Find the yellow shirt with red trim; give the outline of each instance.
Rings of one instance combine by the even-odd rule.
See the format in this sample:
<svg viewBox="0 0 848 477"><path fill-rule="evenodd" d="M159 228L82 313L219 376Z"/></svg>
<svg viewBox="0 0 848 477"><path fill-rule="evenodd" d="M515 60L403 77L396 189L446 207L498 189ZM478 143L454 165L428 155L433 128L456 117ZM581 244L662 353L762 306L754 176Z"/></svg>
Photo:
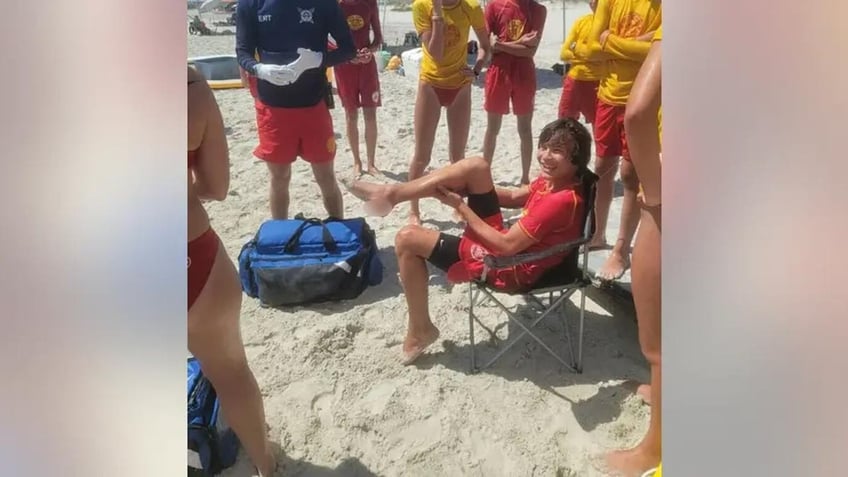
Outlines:
<svg viewBox="0 0 848 477"><path fill-rule="evenodd" d="M423 49L423 57L421 61L419 78L423 81L434 86L449 89L457 89L471 82L472 78L462 73L463 67L467 66L468 51L467 46L470 28L485 29L484 13L477 0L460 0L457 4L449 7L443 6L443 39L444 43L442 61L436 62L429 53L425 45ZM432 29L432 0L414 0L412 7L413 20L416 31L420 35Z"/></svg>
<svg viewBox="0 0 848 477"><path fill-rule="evenodd" d="M560 57L564 61L569 62L571 66L568 73L568 77L581 81L597 81L601 79L603 75L603 62L593 61L589 61L584 57L575 55L576 46L587 43L591 32L594 14L587 14L575 21L562 45ZM575 49L571 49L574 45Z"/></svg>
<svg viewBox="0 0 848 477"><path fill-rule="evenodd" d="M660 145L662 145L662 106L660 106L658 113L658 128ZM653 42L660 41L662 40L662 26L660 26L654 35Z"/></svg>
<svg viewBox="0 0 848 477"><path fill-rule="evenodd" d="M634 82L642 63L646 57L651 45L650 39L643 41L635 39L646 34L656 32L662 24L661 0L599 0L595 13L588 47L578 48L578 53L583 53L589 58L602 51L613 58L606 61L604 78L600 81L598 96L599 100L609 105L622 106L626 105ZM602 45L599 40L602 32L608 30L609 34Z"/></svg>

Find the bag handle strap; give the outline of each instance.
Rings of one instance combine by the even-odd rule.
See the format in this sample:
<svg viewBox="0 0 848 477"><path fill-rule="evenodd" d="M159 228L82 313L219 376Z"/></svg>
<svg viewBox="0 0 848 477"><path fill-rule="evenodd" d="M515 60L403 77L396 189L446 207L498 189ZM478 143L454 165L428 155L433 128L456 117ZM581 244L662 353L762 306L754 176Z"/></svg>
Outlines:
<svg viewBox="0 0 848 477"><path fill-rule="evenodd" d="M309 226L313 225L320 226L322 230L322 240L324 245L327 250L333 252L337 250L337 245L325 223L319 219L309 218L305 218L303 214L301 212L295 216L295 220L302 220L303 222L298 228L287 243L285 247L286 253L293 253L304 230Z"/></svg>

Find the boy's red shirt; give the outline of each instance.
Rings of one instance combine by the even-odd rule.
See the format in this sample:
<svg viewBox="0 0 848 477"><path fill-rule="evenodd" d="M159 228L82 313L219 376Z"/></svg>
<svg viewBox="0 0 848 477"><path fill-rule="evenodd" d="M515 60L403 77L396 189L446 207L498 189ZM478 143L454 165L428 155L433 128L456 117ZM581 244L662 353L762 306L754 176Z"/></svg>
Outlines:
<svg viewBox="0 0 848 477"><path fill-rule="evenodd" d="M531 253L545 250L557 245L578 239L582 233L582 219L585 205L582 197L578 192L578 185L558 190L552 190L548 181L540 177L530 184L530 192L517 225L537 242L520 253ZM531 287L547 270L559 264L565 257L567 253L562 253L541 260L504 269L490 270L486 280L497 289L513 290ZM482 276L484 256L493 254L481 244L479 239L473 231L467 228L461 238L459 251L460 259L448 272L449 280L457 283L478 279ZM498 213L492 216L483 218L489 225L505 233L502 214Z"/></svg>

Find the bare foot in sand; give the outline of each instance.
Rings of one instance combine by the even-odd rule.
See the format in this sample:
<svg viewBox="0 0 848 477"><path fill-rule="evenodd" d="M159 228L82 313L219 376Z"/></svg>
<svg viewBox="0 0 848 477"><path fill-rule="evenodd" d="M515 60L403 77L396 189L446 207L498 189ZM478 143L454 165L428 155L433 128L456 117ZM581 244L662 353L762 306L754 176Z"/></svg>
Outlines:
<svg viewBox="0 0 848 477"><path fill-rule="evenodd" d="M660 455L653 455L642 448L638 447L627 450L610 452L607 456L606 461L607 466L612 475L624 477L640 477L646 472L658 466L660 461Z"/></svg>
<svg viewBox="0 0 848 477"><path fill-rule="evenodd" d="M428 347L438 340L440 333L438 329L434 325L431 329L419 336L414 336L408 333L403 344L402 364L407 365L412 364L415 360L421 356Z"/></svg>
<svg viewBox="0 0 848 477"><path fill-rule="evenodd" d="M271 477L275 475L277 468L277 462L276 458L272 449L268 449L266 452L266 458L264 463L262 467L256 467L260 477Z"/></svg>
<svg viewBox="0 0 848 477"><path fill-rule="evenodd" d="M628 268L630 268L630 251L624 252L614 249L612 251L604 263L599 269L596 274L596 277L601 281L608 282L620 279Z"/></svg>
<svg viewBox="0 0 848 477"><path fill-rule="evenodd" d="M420 215L411 213L409 216L408 221L407 220L408 225L422 226L422 221Z"/></svg>
<svg viewBox="0 0 848 477"><path fill-rule="evenodd" d="M374 164L369 164L368 166L367 173L372 176L377 178L381 178L385 176L384 175Z"/></svg>
<svg viewBox="0 0 848 477"><path fill-rule="evenodd" d="M643 384L638 386L636 393L646 404L650 405L651 401L651 388L650 384Z"/></svg>
<svg viewBox="0 0 848 477"><path fill-rule="evenodd" d="M358 180L362 175L363 171L362 170L362 164L359 162L354 162L353 177Z"/></svg>
<svg viewBox="0 0 848 477"><path fill-rule="evenodd" d="M356 180L347 187L352 194L365 202L364 207L365 212L370 215L384 217L390 213L394 205L389 197L390 186L369 183L364 181Z"/></svg>

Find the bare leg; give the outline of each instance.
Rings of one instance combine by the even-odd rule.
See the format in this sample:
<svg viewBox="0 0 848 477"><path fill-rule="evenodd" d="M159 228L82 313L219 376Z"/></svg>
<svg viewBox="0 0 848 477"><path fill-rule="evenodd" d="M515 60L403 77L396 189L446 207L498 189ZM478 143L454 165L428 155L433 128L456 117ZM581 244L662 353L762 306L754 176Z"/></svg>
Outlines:
<svg viewBox="0 0 848 477"><path fill-rule="evenodd" d="M651 384L642 384L638 386L636 393L646 404L651 404Z"/></svg>
<svg viewBox="0 0 848 477"><path fill-rule="evenodd" d="M276 465L274 455L266 434L264 408L258 384L248 365L240 332L239 323L242 295L237 273L222 244L220 244L216 260L204 289L188 313L188 349L198 359L204 372L217 392L225 418L239 438L248 455L263 477L272 475Z"/></svg>
<svg viewBox="0 0 848 477"><path fill-rule="evenodd" d="M439 336L439 330L432 322L429 315L428 302L428 275L426 261L436 244L440 233L418 226L408 225L399 231L395 239L395 249L398 262L400 277L408 307L408 325L407 332L403 345L403 364L410 364L424 352L426 348L437 340Z"/></svg>
<svg viewBox="0 0 848 477"><path fill-rule="evenodd" d="M354 178L358 178L362 173L362 165L360 157L359 142L358 117L358 108L345 108L346 126L346 131L353 158L354 166Z"/></svg>
<svg viewBox="0 0 848 477"><path fill-rule="evenodd" d="M422 176L425 169L430 162L432 150L439 119L441 114L441 106L434 90L423 82L419 82L418 93L416 99L414 117L415 149L413 158L410 164L408 180L412 181ZM410 201L410 211L409 224L420 225L421 221L418 200Z"/></svg>
<svg viewBox="0 0 848 477"><path fill-rule="evenodd" d="M291 176L291 165L267 162L267 166L271 175L270 198L270 206L272 218L277 219L285 219L288 217L289 197L289 188Z"/></svg>
<svg viewBox="0 0 848 477"><path fill-rule="evenodd" d="M453 163L462 160L465 156L470 126L471 106L471 86L470 84L463 87L458 94L451 106L447 108L447 124L449 136L449 147L450 161ZM453 220L462 223L463 219L460 213L454 209L453 214Z"/></svg>
<svg viewBox="0 0 848 477"><path fill-rule="evenodd" d="M639 337L642 350L651 368L650 400L651 412L649 428L643 440L633 449L611 453L608 457L608 464L613 468L628 475L638 475L659 464L661 456L661 393L662 389L661 376L661 211L656 209L642 211L642 225L637 236L633 257L632 283L634 302L636 308L639 331Z"/></svg>
<svg viewBox="0 0 848 477"><path fill-rule="evenodd" d="M406 201L410 201L433 196L439 186L456 191L466 192L472 194L482 194L491 191L494 187L489 164L481 157L472 157L449 165L434 171L427 175L406 183L396 184L374 184L356 180L350 188L350 193L366 202L366 208L370 214L386 216L396 204Z"/></svg>
<svg viewBox="0 0 848 477"><path fill-rule="evenodd" d="M492 163L497 143L497 138L501 128L503 115L489 112L487 115L487 126L484 138L483 149L483 156L485 160L491 164Z"/></svg>
<svg viewBox="0 0 848 477"><path fill-rule="evenodd" d="M618 168L619 156L613 156L611 157L596 157L595 166L595 172L599 177L597 184L595 207L596 221L596 232L589 245L590 248L602 248L606 246L606 238L605 231L607 226L610 207L613 197L615 176Z"/></svg>
<svg viewBox="0 0 848 477"><path fill-rule="evenodd" d="M328 216L340 219L342 219L344 212L342 195L335 177L334 168L334 161L311 164L312 169L315 179L319 186L323 200L324 206Z"/></svg>
<svg viewBox="0 0 848 477"><path fill-rule="evenodd" d="M367 157L367 170L369 174L377 176L382 175L381 171L376 167L375 161L378 131L377 126L376 108L363 108L363 113L365 125L365 134Z"/></svg>
<svg viewBox="0 0 848 477"><path fill-rule="evenodd" d="M447 124L449 136L449 146L450 162L456 162L462 160L465 156L470 125L471 115L471 86L470 84L463 87L457 95L454 101L447 109Z"/></svg>
<svg viewBox="0 0 848 477"><path fill-rule="evenodd" d="M621 277L630 265L631 242L639 224L639 210L637 202L638 186L639 182L635 169L630 161L623 161L621 168L621 175L624 188L624 193L622 203L622 213L618 238L609 256L597 273L598 278L604 281L616 280Z"/></svg>
<svg viewBox="0 0 848 477"><path fill-rule="evenodd" d="M526 115L521 115L517 116L517 126L520 143L522 169L521 184L525 185L530 183L530 169L533 158L534 147L532 133L532 122L533 116L532 112Z"/></svg>

